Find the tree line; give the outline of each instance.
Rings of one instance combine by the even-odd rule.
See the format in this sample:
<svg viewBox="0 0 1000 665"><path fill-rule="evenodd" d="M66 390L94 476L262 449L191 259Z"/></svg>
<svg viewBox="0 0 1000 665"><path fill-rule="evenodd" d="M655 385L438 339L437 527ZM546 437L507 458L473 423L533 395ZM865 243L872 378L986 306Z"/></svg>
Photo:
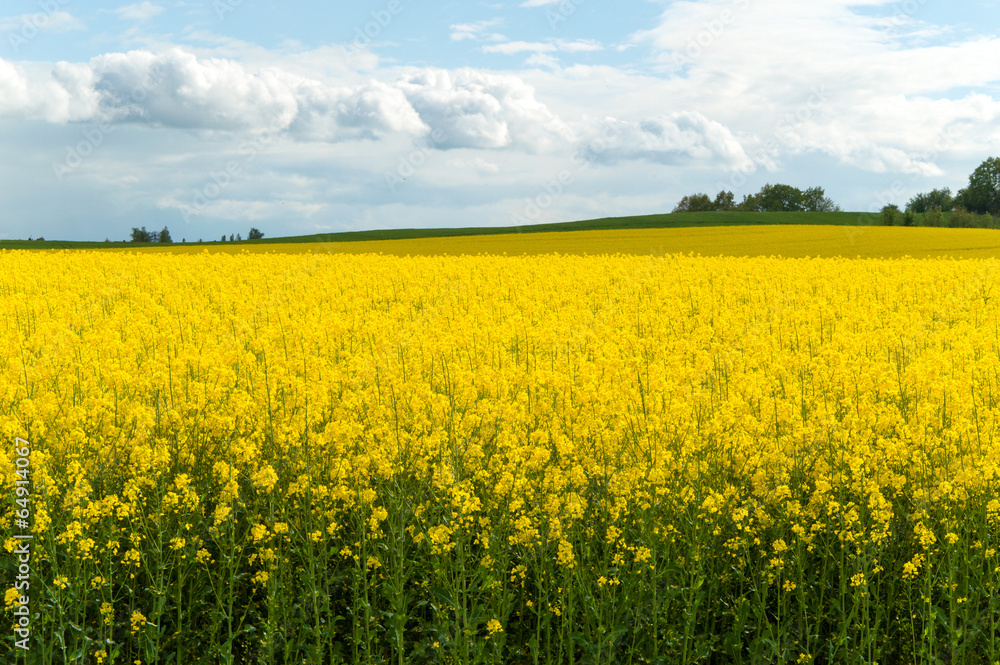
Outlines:
<svg viewBox="0 0 1000 665"><path fill-rule="evenodd" d="M720 191L713 201L707 194L701 193L685 196L671 212L704 212L727 211L758 212L841 212L840 207L827 197L822 187L814 187L804 190L785 184L766 184L757 194L745 195L740 203L736 203L733 193L729 191Z"/></svg>
<svg viewBox="0 0 1000 665"><path fill-rule="evenodd" d="M894 204L886 204L881 211L881 221L884 226L898 225L913 226L920 220L926 226L974 227L995 228L1000 227L1000 164L1000 158L992 157L982 162L969 177L969 184L953 195L948 187L917 194L908 201L903 212Z"/></svg>
<svg viewBox="0 0 1000 665"><path fill-rule="evenodd" d="M132 227L130 243L152 243L169 244L174 242L171 237L169 230L166 226L158 233L153 231L147 231L145 226L140 228ZM248 240L257 240L264 238L264 233L255 228L251 228L247 237ZM228 241L242 241L241 234L230 234ZM221 237L221 242L225 242L228 240L224 234ZM186 243L186 238L181 240ZM200 238L198 242L204 242Z"/></svg>
<svg viewBox="0 0 1000 665"><path fill-rule="evenodd" d="M917 194L908 201L904 211L894 204L885 205L881 212L881 222L886 225L915 225L919 222L929 226L979 226L1000 227L1000 157L991 157L982 162L969 177L969 184L954 194L946 187ZM822 186L803 190L784 184L767 184L756 194L746 195L738 205L731 191L720 191L714 199L703 193L684 196L672 212L703 212L726 211L759 212L840 212L841 208L826 196Z"/></svg>

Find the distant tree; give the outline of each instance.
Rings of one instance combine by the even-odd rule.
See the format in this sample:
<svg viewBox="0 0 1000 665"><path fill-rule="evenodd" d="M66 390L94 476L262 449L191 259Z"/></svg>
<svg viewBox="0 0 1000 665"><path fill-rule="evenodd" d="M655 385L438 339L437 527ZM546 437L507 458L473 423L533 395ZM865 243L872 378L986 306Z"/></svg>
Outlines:
<svg viewBox="0 0 1000 665"><path fill-rule="evenodd" d="M224 242L226 241L226 238L224 234L223 234L221 238L221 241Z"/></svg>
<svg viewBox="0 0 1000 665"><path fill-rule="evenodd" d="M833 200L825 196L824 188L820 187L813 187L803 191L802 202L805 210L812 212L840 212L841 210L839 206L833 202Z"/></svg>
<svg viewBox="0 0 1000 665"><path fill-rule="evenodd" d="M826 196L822 187L814 187L803 191L793 186L782 184L766 184L757 194L745 195L741 203L736 204L733 193L729 191L720 191L713 202L707 195L702 193L685 196L672 212L730 211L735 210L746 212L787 212L794 211L839 212L841 208Z"/></svg>
<svg viewBox="0 0 1000 665"><path fill-rule="evenodd" d="M233 234L230 234L229 241L234 241L234 237Z"/></svg>
<svg viewBox="0 0 1000 665"><path fill-rule="evenodd" d="M716 211L733 211L736 207L734 196L731 191L720 191L717 195L713 205Z"/></svg>
<svg viewBox="0 0 1000 665"><path fill-rule="evenodd" d="M968 211L964 206L959 206L949 214L948 226L959 228L974 228L979 225L979 217L976 213Z"/></svg>
<svg viewBox="0 0 1000 665"><path fill-rule="evenodd" d="M157 241L153 233L146 230L145 225L140 229L133 226L131 233L131 242L138 243L149 243Z"/></svg>
<svg viewBox="0 0 1000 665"><path fill-rule="evenodd" d="M944 218L942 208L936 205L930 207L925 214L924 220L926 226L939 227L944 225ZM907 212L911 212L909 208Z"/></svg>
<svg viewBox="0 0 1000 665"><path fill-rule="evenodd" d="M256 240L264 238L264 233L255 228L251 228L248 235L248 240Z"/></svg>
<svg viewBox="0 0 1000 665"><path fill-rule="evenodd" d="M916 217L916 213L908 208L903 215L903 226L911 227L915 225Z"/></svg>
<svg viewBox="0 0 1000 665"><path fill-rule="evenodd" d="M236 236L236 240L239 241L243 240L242 239L240 234L238 233Z"/></svg>
<svg viewBox="0 0 1000 665"><path fill-rule="evenodd" d="M171 244L173 242L170 235L168 228L166 226L160 231L158 241L161 243Z"/></svg>
<svg viewBox="0 0 1000 665"><path fill-rule="evenodd" d="M763 212L792 212L805 210L805 194L797 188L788 185L780 184L772 185L766 184L758 194L759 206Z"/></svg>
<svg viewBox="0 0 1000 665"><path fill-rule="evenodd" d="M681 200L673 210L672 213L685 212L706 212L715 210L715 205L708 195L703 193L685 196Z"/></svg>
<svg viewBox="0 0 1000 665"><path fill-rule="evenodd" d="M745 195L742 201L736 206L736 210L744 212L758 212L762 211L759 196L755 194L750 195Z"/></svg>
<svg viewBox="0 0 1000 665"><path fill-rule="evenodd" d="M968 187L960 191L961 202L970 212L1000 214L1000 158L993 157L986 160L970 175Z"/></svg>
<svg viewBox="0 0 1000 665"><path fill-rule="evenodd" d="M906 210L911 210L916 213L926 213L936 206L942 211L949 211L953 209L954 203L954 199L949 188L942 188L919 194L910 199L906 206Z"/></svg>
<svg viewBox="0 0 1000 665"><path fill-rule="evenodd" d="M897 205L893 204L886 204L881 210L881 221L884 226L894 226L898 215L899 215L900 211Z"/></svg>

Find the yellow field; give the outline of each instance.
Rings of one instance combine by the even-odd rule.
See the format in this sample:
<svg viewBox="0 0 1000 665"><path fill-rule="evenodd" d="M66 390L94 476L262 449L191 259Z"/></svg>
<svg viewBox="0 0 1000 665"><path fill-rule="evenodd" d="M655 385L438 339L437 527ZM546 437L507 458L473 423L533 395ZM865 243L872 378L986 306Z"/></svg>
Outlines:
<svg viewBox="0 0 1000 665"><path fill-rule="evenodd" d="M534 255L555 253L577 255L617 254L662 256L677 253L707 256L780 256L790 258L823 257L869 258L933 258L937 257L976 258L1000 257L1000 231L985 229L958 229L915 227L759 225L730 227L580 231L333 243L267 244L216 244L209 250L231 253L249 252L312 253L323 252L356 254L377 253L406 256L501 254L516 255ZM138 251L169 251L175 253L198 253L206 248L174 244L168 248L149 248Z"/></svg>
<svg viewBox="0 0 1000 665"><path fill-rule="evenodd" d="M367 254L247 252L5 252L0 254L0 487L6 552L15 553L17 532L34 535L31 569L32 651L22 654L8 630L0 657L31 662L180 663L882 662L994 663L1000 656L1000 529L1000 260L692 257L660 250L754 252L786 235L785 252L815 253L816 240L843 228L757 228L405 241L410 255L448 244L470 255L479 246L531 249L558 242L561 256L401 256ZM986 251L989 231L870 228L854 239L858 255L909 237L904 253ZM30 528L14 528L18 476L16 436L30 441ZM5 562L8 612L20 606L13 553ZM573 256L573 237L585 248L614 247L618 256Z"/></svg>

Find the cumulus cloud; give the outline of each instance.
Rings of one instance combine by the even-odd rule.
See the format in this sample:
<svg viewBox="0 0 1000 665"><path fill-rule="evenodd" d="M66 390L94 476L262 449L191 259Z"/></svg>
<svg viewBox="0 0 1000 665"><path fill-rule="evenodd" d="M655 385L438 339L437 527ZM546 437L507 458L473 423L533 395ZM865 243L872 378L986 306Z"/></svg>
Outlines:
<svg viewBox="0 0 1000 665"><path fill-rule="evenodd" d="M314 81L302 80L294 89L298 105L298 114L290 128L293 133L303 139L333 141L348 138L360 138L375 139L389 133L397 132L416 136L428 133L428 128L400 90L376 81L357 88L342 87L331 88Z"/></svg>
<svg viewBox="0 0 1000 665"><path fill-rule="evenodd" d="M516 76L463 69L452 72L445 70L423 70L403 78L398 85L421 118L439 136L438 145L443 148L499 148L514 146L530 152L539 152L557 147L572 140L573 134L570 128L544 104L536 99L534 89Z"/></svg>
<svg viewBox="0 0 1000 665"><path fill-rule="evenodd" d="M718 122L709 119L700 113L687 111L667 114L636 121L608 118L599 124L593 124L585 133L581 148L584 154L595 161L609 164L640 159L660 164L679 165L695 163L715 165L726 170L747 170L753 168L753 162L740 143L728 128Z"/></svg>
<svg viewBox="0 0 1000 665"><path fill-rule="evenodd" d="M98 110L99 96L93 89L93 74L87 67L68 63L57 63L47 76L40 76L36 71L0 59L0 116L37 119L57 123L86 120L94 117Z"/></svg>
<svg viewBox="0 0 1000 665"><path fill-rule="evenodd" d="M20 73L14 65L4 60L0 60L0 113L7 115L16 115L25 113L29 106L30 100L26 78Z"/></svg>
<svg viewBox="0 0 1000 665"><path fill-rule="evenodd" d="M62 114L48 113L54 121L84 120L142 124L154 127L250 132L286 132L298 139L312 141L338 141L350 139L374 139L392 131L418 135L429 131L400 90L376 81L354 86L332 86L275 68L265 68L252 72L234 60L197 57L178 48L159 54L143 51L105 54L84 65L58 64L53 72L51 86L62 95L48 94L47 106L62 105ZM6 81L12 92L5 99L26 99L16 104L22 110L30 107L32 96L22 79L0 69L0 82Z"/></svg>
<svg viewBox="0 0 1000 665"><path fill-rule="evenodd" d="M163 53L140 51L103 54L84 64L59 63L45 76L30 76L12 64L0 59L0 114L39 117L52 122L105 121L175 129L286 133L297 140L333 142L356 139L379 139L393 133L418 138L437 132L434 146L443 149L467 147L490 149L513 147L533 153L569 145L574 135L569 127L536 98L534 89L517 76L466 69L455 71L431 69L412 70L391 84L376 80L345 85L308 78L273 66L252 71L232 59L202 58L177 48Z"/></svg>
<svg viewBox="0 0 1000 665"><path fill-rule="evenodd" d="M105 54L91 60L90 66L96 76L95 89L101 94L102 110L112 120L188 129L211 129L241 131L265 129L284 129L294 119L297 109L296 101L281 71L262 70L252 74L236 61L210 58L200 60L194 55L178 48L163 54L155 54L144 51Z"/></svg>
<svg viewBox="0 0 1000 665"><path fill-rule="evenodd" d="M780 156L819 151L861 170L935 176L943 173L935 162L946 153L972 152L997 139L989 134L997 121L996 101L986 105L978 89L995 87L1000 78L993 64L1000 59L1000 37L978 36L928 44L928 38L942 35L942 28L921 21L921 3L899 3L886 0L828 0L821 3L803 3L792 0L682 0L668 4L654 27L633 33L630 44L650 47L676 100L750 136L743 143L765 142L787 113L795 113L818 85L829 92L807 121L795 121L758 163L777 166ZM934 147L941 133L951 126L960 128L943 151Z"/></svg>

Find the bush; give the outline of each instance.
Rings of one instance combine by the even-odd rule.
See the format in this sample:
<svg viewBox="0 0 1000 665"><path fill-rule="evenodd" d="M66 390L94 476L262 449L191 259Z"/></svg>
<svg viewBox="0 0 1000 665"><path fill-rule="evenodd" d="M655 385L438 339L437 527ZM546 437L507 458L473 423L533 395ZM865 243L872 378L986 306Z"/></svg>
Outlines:
<svg viewBox="0 0 1000 665"><path fill-rule="evenodd" d="M940 206L932 206L927 211L924 218L926 226L940 227L945 225L945 219Z"/></svg>
<svg viewBox="0 0 1000 665"><path fill-rule="evenodd" d="M899 207L894 204L886 204L881 211L881 221L883 226L894 226L900 213Z"/></svg>
<svg viewBox="0 0 1000 665"><path fill-rule="evenodd" d="M978 226L979 222L977 214L969 212L966 208L960 206L950 213L948 225L954 228L974 228Z"/></svg>

